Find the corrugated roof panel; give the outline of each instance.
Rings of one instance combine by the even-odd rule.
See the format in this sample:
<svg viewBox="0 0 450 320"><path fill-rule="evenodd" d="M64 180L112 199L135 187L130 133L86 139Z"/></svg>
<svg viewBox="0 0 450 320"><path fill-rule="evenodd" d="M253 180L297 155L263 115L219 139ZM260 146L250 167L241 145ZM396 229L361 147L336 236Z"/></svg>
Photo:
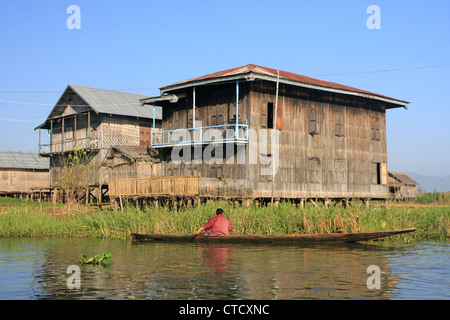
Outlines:
<svg viewBox="0 0 450 320"><path fill-rule="evenodd" d="M50 165L49 158L45 158L41 157L36 153L26 152L14 152L8 151L6 152L0 152L0 168L6 168L29 169L38 169L42 170L49 169Z"/></svg>
<svg viewBox="0 0 450 320"><path fill-rule="evenodd" d="M153 118L153 108L145 108L140 105L140 99L149 98L145 95L110 90L93 88L84 86L74 85L69 85L90 107L98 113L112 114L117 115L130 116L142 118ZM160 107L156 107L156 119L161 120L162 118L162 111Z"/></svg>

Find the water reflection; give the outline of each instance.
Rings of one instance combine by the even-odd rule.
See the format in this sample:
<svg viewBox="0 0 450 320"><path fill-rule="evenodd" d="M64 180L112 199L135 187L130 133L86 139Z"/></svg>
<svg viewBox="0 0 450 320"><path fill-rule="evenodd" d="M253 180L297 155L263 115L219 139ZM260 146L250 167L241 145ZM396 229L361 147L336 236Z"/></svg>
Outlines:
<svg viewBox="0 0 450 320"><path fill-rule="evenodd" d="M436 252L436 246L426 248L403 245L392 247L373 245L351 245L315 246L228 245L185 243L134 243L127 241L109 241L78 239L0 239L0 299L203 299L383 299L412 297L406 293L422 290L417 296L436 297L448 295L448 246L440 247L440 254ZM110 268L104 268L88 266L81 267L81 289L67 289L67 267L74 264L80 253L92 256L109 251L112 255ZM369 265L377 265L381 271L381 289L369 290L366 284L369 275L366 271ZM427 267L434 260L442 264L433 270ZM409 266L415 263L420 263L419 270L412 270ZM416 280L416 288L411 287Z"/></svg>

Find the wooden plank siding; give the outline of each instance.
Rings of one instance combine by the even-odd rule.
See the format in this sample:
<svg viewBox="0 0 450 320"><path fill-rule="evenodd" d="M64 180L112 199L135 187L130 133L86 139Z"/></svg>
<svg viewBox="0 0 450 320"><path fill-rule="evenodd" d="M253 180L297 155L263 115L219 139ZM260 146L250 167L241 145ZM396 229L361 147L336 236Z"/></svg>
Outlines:
<svg viewBox="0 0 450 320"><path fill-rule="evenodd" d="M15 193L28 193L32 192L32 189L39 188L49 188L49 170L32 169L12 168L2 168L0 171L0 194Z"/></svg>
<svg viewBox="0 0 450 320"><path fill-rule="evenodd" d="M233 195L257 198L289 198L293 199L316 198L387 198L387 160L385 118L385 107L382 102L361 97L314 90L280 83L279 90L277 114L275 118L276 83L257 79L253 81L242 81L239 85L239 123L248 124L258 137L260 129L279 130L279 166L273 182L271 175L261 175L261 169L268 166L262 160L262 156L270 154L271 144L262 147L257 139L249 141L245 146L234 146L233 163L224 156L222 164L209 164L204 161L177 164L171 161L170 155L172 148L162 149L160 174L164 176L184 176L197 175L203 178L223 180L231 186L239 181L245 181L238 187L229 187L228 198ZM203 126L209 126L225 123L233 123L236 106L235 83L196 87L196 120ZM188 98L177 103L164 105L162 130L171 130L181 128L192 128L192 88L188 88L183 91ZM250 157L257 158L256 164L249 162ZM238 163L238 157L245 159L244 163ZM257 155L251 154L256 149Z"/></svg>
<svg viewBox="0 0 450 320"><path fill-rule="evenodd" d="M194 156L199 149L192 148L192 163L188 164L183 163L177 164L170 161L171 149L161 150L161 157L163 160L160 167L160 174L165 176L186 175L198 175L202 177L214 178L237 179L248 179L248 167L244 164L238 164L238 156L245 157L245 148L241 147L232 147L236 150L233 154L232 159L225 159L226 147L222 146L223 153L224 157L221 163L208 164L204 161L195 161ZM211 126L235 123L236 105L236 90L234 84L220 84L212 88L208 87L202 87L196 88L196 127L204 126ZM193 122L192 118L193 114L192 106L193 102L193 95L191 90L186 92L187 98L182 100L174 105L169 105L163 109L163 117L162 130L173 130L183 128L192 128ZM249 89L248 85L243 84L241 88L239 107L239 123L244 124L248 122L249 99L246 93ZM199 154L204 155L204 149L202 149ZM233 165L226 164L233 161Z"/></svg>
<svg viewBox="0 0 450 320"><path fill-rule="evenodd" d="M373 106L369 108L358 98L342 98L330 93L321 93L309 91L305 89L281 84L279 91L279 103L283 106L282 127L280 131L279 166L274 185L274 196L281 198L318 197L322 198L357 197L376 197L385 198L387 194L386 181L377 184L377 164L380 164L385 173L387 160L386 151L385 112L382 106ZM275 101L275 84L256 80L252 85L251 96L252 106L250 126L258 128L265 127L264 123L258 121L265 118L259 116L267 104ZM260 181L255 186L256 194L268 194L270 183L264 182L258 177L257 170L253 170L251 181ZM370 121L372 117L378 119L377 139L372 139L372 133L370 129ZM313 133L310 124L312 119L315 123Z"/></svg>

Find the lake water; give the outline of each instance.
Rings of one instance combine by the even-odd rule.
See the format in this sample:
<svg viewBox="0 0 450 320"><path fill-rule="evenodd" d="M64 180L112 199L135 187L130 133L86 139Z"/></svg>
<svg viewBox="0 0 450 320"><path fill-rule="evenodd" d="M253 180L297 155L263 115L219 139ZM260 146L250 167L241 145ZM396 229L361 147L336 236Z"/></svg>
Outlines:
<svg viewBox="0 0 450 320"><path fill-rule="evenodd" d="M450 300L450 241L438 242L426 241L409 244L393 242L385 242L378 244L326 245L213 245L193 243L136 243L128 241L81 239L31 238L0 238L0 299L26 300L49 299L108 299L199 300L250 299L254 300L295 299L420 299ZM79 274L68 273L68 268L76 263L80 253L91 256L105 252L113 254L107 267L81 266ZM79 283L68 281L75 288L69 289L67 280L78 276Z"/></svg>

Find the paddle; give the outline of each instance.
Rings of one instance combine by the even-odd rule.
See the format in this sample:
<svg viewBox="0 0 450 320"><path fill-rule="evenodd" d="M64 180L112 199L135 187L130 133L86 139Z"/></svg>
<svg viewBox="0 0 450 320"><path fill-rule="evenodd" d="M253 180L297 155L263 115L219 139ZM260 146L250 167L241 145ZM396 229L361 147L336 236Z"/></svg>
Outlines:
<svg viewBox="0 0 450 320"><path fill-rule="evenodd" d="M198 234L196 234L198 233L194 234L192 238L191 239L191 243L193 241Z"/></svg>
<svg viewBox="0 0 450 320"><path fill-rule="evenodd" d="M198 229L196 233L195 233L191 239L191 243L195 238L196 236L200 234L200 233L203 229L203 227L199 229Z"/></svg>

